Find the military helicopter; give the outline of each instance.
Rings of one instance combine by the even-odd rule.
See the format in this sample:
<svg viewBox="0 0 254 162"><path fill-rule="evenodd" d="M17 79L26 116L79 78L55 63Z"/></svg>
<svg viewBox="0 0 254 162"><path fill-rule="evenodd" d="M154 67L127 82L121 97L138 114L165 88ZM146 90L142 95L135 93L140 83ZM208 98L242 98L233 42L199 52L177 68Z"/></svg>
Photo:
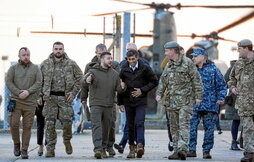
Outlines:
<svg viewBox="0 0 254 162"><path fill-rule="evenodd" d="M187 54L190 53L193 47L202 47L208 50L209 56L213 59L218 58L218 51L217 46L218 44L218 40L231 41L235 42L232 40L226 39L218 36L218 34L244 22L243 20L247 21L254 16L253 12L243 17L238 21L236 21L220 29L215 32L211 32L211 34L203 35L191 34L193 35L176 35L176 24L174 18L174 13L168 10L171 8L175 8L179 10L182 8L190 8L194 7L199 8L224 9L245 8L254 8L254 6L247 5L227 6L215 5L211 6L207 5L182 5L179 3L175 5L172 5L168 3L144 3L134 2L123 0L112 0L118 2L135 4L140 5L148 6L149 7L133 10L129 10L119 11L107 13L97 14L93 16L103 16L117 14L123 12L131 12L140 10L155 9L152 34L142 34L132 33L131 36L135 41L135 37L144 37L153 38L153 44L142 50L145 53L153 54L150 60L150 64L156 74L160 75L162 71L161 66L160 68L161 63L164 58L164 49L163 47L166 42L171 41L176 41L177 37L186 37L193 38L202 37L206 39L196 43L188 51L187 49ZM87 31L81 32L65 32L43 31L32 31L32 33L53 34L71 34L94 35L112 35L112 33L107 33L85 32ZM148 98L148 114L154 114L156 111L157 104L153 97L154 92L152 92Z"/></svg>
<svg viewBox="0 0 254 162"><path fill-rule="evenodd" d="M173 12L167 11L171 8L175 8L180 9L185 7L187 8L191 7L210 8L217 8L215 9L222 8L254 8L254 6L214 6L194 5L190 6L178 4L176 5L166 4L162 3L158 4L153 2L149 4L143 3L133 2L122 0L113 0L118 2L131 3L141 5L149 6L150 8L155 9L153 34L148 36L153 37L153 44L141 52L148 53L152 53L152 56L150 64L156 74L160 75L162 71L161 67L161 63L165 57L164 54L164 49L163 47L166 42L171 41L176 41L176 37L188 37L193 39L198 37L205 38L205 39L195 43L190 49L188 49L186 53L188 57L189 57L195 47L199 47L203 48L207 50L209 55L209 59L215 60L215 62L222 71L228 69L224 62L220 62L216 61L218 58L218 40L228 41L233 42L238 42L236 41L220 37L218 34L236 26L254 17L254 11L225 26L216 31L211 32L210 34L204 35L198 35L193 33L192 35L176 35L176 26L173 14ZM156 101L154 101L154 97L155 92L153 91L148 94L148 114L153 114L155 113ZM120 12L119 10L118 12L114 12L95 15L98 16L103 16ZM141 10L145 10L148 8L138 9Z"/></svg>
<svg viewBox="0 0 254 162"><path fill-rule="evenodd" d="M161 63L164 58L164 51L163 46L166 42L171 41L176 41L178 37L188 37L193 38L202 37L206 38L207 45L203 45L207 50L209 45L209 53L212 59L218 58L218 48L217 50L218 40L233 41L223 38L219 37L218 34L245 21L237 21L232 23L218 31L207 35L198 35L194 34L190 35L176 35L176 24L174 19L173 12L169 11L170 8L175 8L179 10L182 8L202 8L221 9L254 8L254 6L248 5L227 6L217 5L210 6L208 5L182 5L179 3L175 5L172 5L168 3L154 3L156 2L148 3L142 3L130 1L122 0L111 0L113 1L147 6L149 7L132 10L128 10L105 13L93 15L94 16L101 16L112 15L123 12L131 12L135 11L151 9L155 9L152 34L139 34L135 33L135 29L131 36L135 41L135 37L142 37L153 38L153 44L142 50L147 56L151 55L146 59L150 59L150 64L153 69L157 74L161 74L162 70L160 66ZM103 36L111 35L116 36L111 33L87 32L88 31L80 32L66 32L44 31L31 31L31 33L54 34L69 34L92 35L105 35ZM246 19L246 21L253 17L253 13L241 19ZM202 41L197 44L204 44L204 41ZM50 20L53 20L52 15ZM211 49L210 47L215 47Z"/></svg>

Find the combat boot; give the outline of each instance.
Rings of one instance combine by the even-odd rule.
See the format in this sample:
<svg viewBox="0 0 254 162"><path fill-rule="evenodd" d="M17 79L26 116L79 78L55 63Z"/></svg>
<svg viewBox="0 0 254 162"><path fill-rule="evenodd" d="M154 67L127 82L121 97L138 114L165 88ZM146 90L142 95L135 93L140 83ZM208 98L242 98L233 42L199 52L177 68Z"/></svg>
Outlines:
<svg viewBox="0 0 254 162"><path fill-rule="evenodd" d="M128 155L127 154L127 158L135 158L135 145L130 145L129 147L130 151Z"/></svg>
<svg viewBox="0 0 254 162"><path fill-rule="evenodd" d="M28 157L28 154L27 150L23 150L22 148L21 154L21 158L24 159L28 159L29 155Z"/></svg>
<svg viewBox="0 0 254 162"><path fill-rule="evenodd" d="M108 155L109 153L109 156L113 157L116 153L113 148L114 147L108 147L107 149Z"/></svg>
<svg viewBox="0 0 254 162"><path fill-rule="evenodd" d="M142 157L144 154L144 149L143 144L139 143L137 146L137 158L142 158Z"/></svg>
<svg viewBox="0 0 254 162"><path fill-rule="evenodd" d="M236 140L232 140L232 142L230 150L240 150L240 149L237 144Z"/></svg>
<svg viewBox="0 0 254 162"><path fill-rule="evenodd" d="M178 152L174 151L172 155L168 156L168 159L171 160L179 160L180 158L178 154Z"/></svg>
<svg viewBox="0 0 254 162"><path fill-rule="evenodd" d="M212 156L210 155L210 151L206 151L208 152L203 152L203 159L212 159Z"/></svg>
<svg viewBox="0 0 254 162"><path fill-rule="evenodd" d="M192 150L190 150L189 152L188 150L187 157L197 157L196 151Z"/></svg>
<svg viewBox="0 0 254 162"><path fill-rule="evenodd" d="M66 141L64 142L65 148L65 150L68 155L72 154L73 151L72 146L70 141Z"/></svg>
<svg viewBox="0 0 254 162"><path fill-rule="evenodd" d="M46 159L47 158L55 157L55 152L53 151L48 151L48 149L45 155Z"/></svg>
<svg viewBox="0 0 254 162"><path fill-rule="evenodd" d="M254 153L244 153L244 157L242 159L241 157L241 162L253 162L254 160Z"/></svg>
<svg viewBox="0 0 254 162"><path fill-rule="evenodd" d="M185 151L180 150L179 152L178 150L178 156L179 156L181 160L186 160L186 157L187 155Z"/></svg>
<svg viewBox="0 0 254 162"><path fill-rule="evenodd" d="M14 144L14 155L16 156L20 156L21 153L20 148L20 143L18 144Z"/></svg>
<svg viewBox="0 0 254 162"><path fill-rule="evenodd" d="M102 159L102 155L101 151L96 151L94 155L95 158L98 159Z"/></svg>

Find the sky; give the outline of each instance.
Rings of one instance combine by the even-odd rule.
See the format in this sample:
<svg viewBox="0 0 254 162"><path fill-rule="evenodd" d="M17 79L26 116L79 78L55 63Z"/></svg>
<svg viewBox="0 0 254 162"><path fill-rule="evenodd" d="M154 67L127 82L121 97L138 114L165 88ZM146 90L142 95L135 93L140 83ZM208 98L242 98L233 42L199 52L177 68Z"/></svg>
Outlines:
<svg viewBox="0 0 254 162"><path fill-rule="evenodd" d="M65 45L65 50L69 57L77 62L81 69L84 70L85 66L95 54L95 46L103 41L102 36L66 35L53 35L31 34L30 31L44 30L47 31L73 31L82 32L85 28L87 32L103 32L103 17L91 16L95 14L111 12L122 10L144 8L145 6L117 2L109 0L42 0L0 0L0 57L4 56L8 56L8 60L4 61L0 60L0 94L3 93L4 78L2 74L9 68L10 62L18 60L18 51L20 47L25 46L29 48L31 52L31 58L32 62L39 64L48 57L52 50L52 44L56 41L62 41ZM176 24L177 34L189 34L193 33L200 34L207 34L228 24L253 10L250 9L212 9L190 8L180 10L170 9L174 14ZM251 20L234 28L220 34L219 36L238 41L242 39L247 38L254 41L254 19ZM172 0L169 2L173 5L179 3L186 5L192 5L196 4L203 5L254 5L253 0L186 0ZM136 14L136 33L150 33L153 29L153 21L154 9L148 10L132 12ZM236 46L235 43L219 41L219 59L229 65L229 61L238 57L237 52L231 50L232 46ZM186 49L201 39L178 38L178 42ZM146 45L151 45L154 41L150 38L136 38L136 43L138 47ZM112 32L113 24L113 16L105 16L106 20L106 32ZM51 29L51 14L54 18L54 29ZM168 0L154 0L154 2L163 3L168 3ZM135 2L148 3L153 1L132 0ZM17 38L17 28L20 27L20 36ZM112 41L109 39L106 44L109 45Z"/></svg>

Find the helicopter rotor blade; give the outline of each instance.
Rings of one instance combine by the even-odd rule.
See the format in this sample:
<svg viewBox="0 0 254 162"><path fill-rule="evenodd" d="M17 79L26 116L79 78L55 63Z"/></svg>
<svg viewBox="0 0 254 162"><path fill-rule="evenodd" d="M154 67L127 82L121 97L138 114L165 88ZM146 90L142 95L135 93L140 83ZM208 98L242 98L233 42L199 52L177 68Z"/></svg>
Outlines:
<svg viewBox="0 0 254 162"><path fill-rule="evenodd" d="M35 34L60 34L65 35L63 34L70 35L103 35L103 33L91 32L72 32L56 31L30 31L30 33ZM105 33L105 35L111 35L112 37L112 33Z"/></svg>
<svg viewBox="0 0 254 162"><path fill-rule="evenodd" d="M206 37L206 35L197 35L194 33L190 34L192 35L177 35L177 37L186 37L194 39L197 37Z"/></svg>
<svg viewBox="0 0 254 162"><path fill-rule="evenodd" d="M147 10L152 8L149 7L145 7L147 8L134 9L126 10L111 12L107 13L97 14L91 15L94 16L102 16L111 15L124 12L130 12L134 11Z"/></svg>
<svg viewBox="0 0 254 162"><path fill-rule="evenodd" d="M236 43L239 42L234 40L229 39L221 38L223 37L218 37L219 41L220 40L231 42Z"/></svg>
<svg viewBox="0 0 254 162"><path fill-rule="evenodd" d="M171 7L182 8L205 8L220 9L235 9L240 8L238 9L245 8L254 8L254 6L252 5L228 5L230 6L226 5L228 6L224 5L182 5L179 3L176 5Z"/></svg>
<svg viewBox="0 0 254 162"><path fill-rule="evenodd" d="M191 34L193 35L177 35L177 37L186 37L194 39L198 37L201 38L205 38L210 39L208 38L212 39L210 38L214 39L217 39L225 41L234 42L232 43L237 43L238 41L233 40L224 38L222 37L216 36L218 35L212 35L214 34L218 34L213 32L211 34L207 35L197 35L193 33Z"/></svg>
<svg viewBox="0 0 254 162"><path fill-rule="evenodd" d="M232 28L245 22L249 20L254 17L254 11L253 11L248 14L242 17L235 21L230 24L229 24L218 30L216 31L219 33L223 32Z"/></svg>
<svg viewBox="0 0 254 162"><path fill-rule="evenodd" d="M113 1L126 3L133 4L144 5L148 5L150 4L146 4L137 2L128 1L124 0L111 0Z"/></svg>
<svg viewBox="0 0 254 162"><path fill-rule="evenodd" d="M234 9L241 8L254 8L254 6L252 5L181 5L181 3L175 4L177 5L172 5L168 3L159 3L161 4L153 2L149 4L145 3L134 2L130 1L122 0L111 0L113 1L126 3L133 4L144 5L152 7L156 7L157 6L168 8L173 8L173 7L178 9L185 8L204 8L221 9L232 9L236 8Z"/></svg>
<svg viewBox="0 0 254 162"><path fill-rule="evenodd" d="M114 36L114 34L110 33L105 33L105 34L98 32L85 32L87 31L81 32L73 32L57 31L30 31L30 33L35 34L60 34L65 35L63 34L68 35L90 35L99 36L97 35L102 36L104 35L109 36ZM150 38L154 35L150 34L139 34L135 33L134 35L132 32L131 37L135 37L133 36L137 37Z"/></svg>

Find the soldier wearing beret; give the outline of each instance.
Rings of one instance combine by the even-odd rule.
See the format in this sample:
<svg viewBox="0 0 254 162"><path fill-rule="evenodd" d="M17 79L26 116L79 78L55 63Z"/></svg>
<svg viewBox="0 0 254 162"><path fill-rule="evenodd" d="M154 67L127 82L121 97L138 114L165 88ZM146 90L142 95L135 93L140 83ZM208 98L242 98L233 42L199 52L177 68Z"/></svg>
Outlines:
<svg viewBox="0 0 254 162"><path fill-rule="evenodd" d="M251 41L247 39L243 39L238 44L238 50L240 59L236 62L231 72L230 76L230 80L228 83L228 85L233 94L237 95L235 107L238 111L238 115L240 116L241 122L243 126L244 151L244 156L241 160L241 162L250 161L254 161L254 76L254 59L253 46Z"/></svg>
<svg viewBox="0 0 254 162"><path fill-rule="evenodd" d="M164 45L165 51L165 55L170 59L166 66L160 78L159 85L156 94L156 100L159 102L165 93L165 97L164 104L166 107L169 118L173 140L174 153L167 158L169 159L177 159L186 160L187 155L189 138L190 120L194 105L195 104L199 105L202 99L203 95L203 89L201 79L196 67L193 63L192 60L186 57L180 51L178 42L169 42Z"/></svg>

